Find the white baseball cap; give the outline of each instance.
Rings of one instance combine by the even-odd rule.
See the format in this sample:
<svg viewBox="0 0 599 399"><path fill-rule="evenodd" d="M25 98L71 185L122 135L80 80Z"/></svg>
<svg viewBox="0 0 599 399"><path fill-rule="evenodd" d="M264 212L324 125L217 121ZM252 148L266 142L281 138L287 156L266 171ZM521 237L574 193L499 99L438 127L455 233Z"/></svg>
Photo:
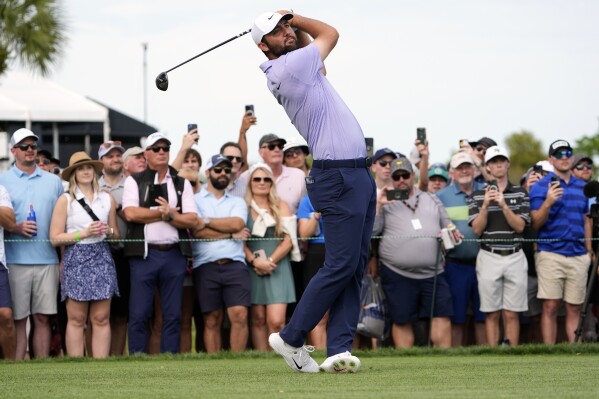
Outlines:
<svg viewBox="0 0 599 399"><path fill-rule="evenodd" d="M505 157L509 162L510 159L506 149L502 147L498 146L491 146L486 150L485 157L485 164L489 162L492 159L499 156Z"/></svg>
<svg viewBox="0 0 599 399"><path fill-rule="evenodd" d="M163 133L159 132L155 132L148 136L145 142L144 150L146 150L157 142L161 140L167 141L170 146L171 142Z"/></svg>
<svg viewBox="0 0 599 399"><path fill-rule="evenodd" d="M464 163L475 164L474 160L470 154L470 153L465 152L461 151L453 155L450 162L450 166L454 169Z"/></svg>
<svg viewBox="0 0 599 399"><path fill-rule="evenodd" d="M21 129L16 130L11 137L9 144L10 148L14 147L16 145L22 141L26 138L31 137L35 139L35 141L39 141L39 137L34 134L31 130L24 128L19 128Z"/></svg>
<svg viewBox="0 0 599 399"><path fill-rule="evenodd" d="M255 44L259 44L262 40L263 36L271 32L277 25L282 18L288 20L293 18L293 14L287 14L283 15L276 12L266 12L257 17L254 22L251 32L252 39L254 40Z"/></svg>

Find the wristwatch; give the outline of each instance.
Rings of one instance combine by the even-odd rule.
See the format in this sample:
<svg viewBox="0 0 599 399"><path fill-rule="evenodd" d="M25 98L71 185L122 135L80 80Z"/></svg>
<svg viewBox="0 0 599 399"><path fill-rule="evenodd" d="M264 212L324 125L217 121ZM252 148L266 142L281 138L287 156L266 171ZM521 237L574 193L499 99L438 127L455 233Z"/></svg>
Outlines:
<svg viewBox="0 0 599 399"><path fill-rule="evenodd" d="M169 212L168 215L168 220L169 222L173 220L174 218L174 214L171 212Z"/></svg>
<svg viewBox="0 0 599 399"><path fill-rule="evenodd" d="M209 217L205 216L204 219L205 226L208 226L210 224L211 220Z"/></svg>

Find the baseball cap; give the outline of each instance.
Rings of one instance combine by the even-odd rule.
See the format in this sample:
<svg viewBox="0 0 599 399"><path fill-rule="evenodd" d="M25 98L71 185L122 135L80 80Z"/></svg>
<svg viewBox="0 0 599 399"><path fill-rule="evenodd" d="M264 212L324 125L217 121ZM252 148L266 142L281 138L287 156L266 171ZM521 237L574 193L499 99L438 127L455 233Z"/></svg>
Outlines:
<svg viewBox="0 0 599 399"><path fill-rule="evenodd" d="M483 137L477 141L473 142L469 142L469 143L473 148L480 144L481 145L486 146L484 147L489 148L493 146L497 146L497 143L492 139L487 137Z"/></svg>
<svg viewBox="0 0 599 399"><path fill-rule="evenodd" d="M170 146L171 142L163 133L159 132L157 132L150 134L146 139L144 149L145 150L152 146L157 142L161 140L167 141Z"/></svg>
<svg viewBox="0 0 599 399"><path fill-rule="evenodd" d="M391 174L392 174L397 171L400 170L406 171L410 173L413 173L413 169L410 160L404 157L400 157L395 159L391 162Z"/></svg>
<svg viewBox="0 0 599 399"><path fill-rule="evenodd" d="M592 158L587 155L583 153L577 153L576 155L575 153L572 159L572 169L574 169L577 164L584 160L588 161L588 163L592 165L594 163L593 162ZM39 155L39 150L38 153Z"/></svg>
<svg viewBox="0 0 599 399"><path fill-rule="evenodd" d="M491 160L492 159L500 156L504 157L509 161L510 159L506 149L502 147L498 146L495 145L488 148L485 154L485 164Z"/></svg>
<svg viewBox="0 0 599 399"><path fill-rule="evenodd" d="M259 147L261 148L265 143L269 143L277 141L282 142L283 146L287 143L285 139L278 137L276 134L270 133L263 136L262 137L259 142Z"/></svg>
<svg viewBox="0 0 599 399"><path fill-rule="evenodd" d="M553 172L554 170L554 168L549 161L545 160L541 160L536 163L536 165L538 165L542 166L543 171L546 172Z"/></svg>
<svg viewBox="0 0 599 399"><path fill-rule="evenodd" d="M390 149L388 148L383 148L376 151L372 159L373 164L374 163L384 156L389 155L393 156L393 160L394 159L398 157L396 153Z"/></svg>
<svg viewBox="0 0 599 399"><path fill-rule="evenodd" d="M283 152L285 152L290 149L298 147L301 147L305 154L310 154L308 145L304 142L294 139L292 139L288 141L287 140L285 146L284 144Z"/></svg>
<svg viewBox="0 0 599 399"><path fill-rule="evenodd" d="M49 160L52 158L52 153L51 155L50 151L42 149L38 149L37 154L39 156L43 156Z"/></svg>
<svg viewBox="0 0 599 399"><path fill-rule="evenodd" d="M126 161L129 157L141 154L143 154L144 151L145 150L138 146L134 146L126 150L123 154L123 160Z"/></svg>
<svg viewBox="0 0 599 399"><path fill-rule="evenodd" d="M438 176L443 177L448 182L449 178L447 170L441 167L436 166L438 167L431 167L428 172L428 177L430 178L436 176Z"/></svg>
<svg viewBox="0 0 599 399"><path fill-rule="evenodd" d="M572 150L572 148L569 143L569 142L565 140L560 139L551 143L549 147L548 155L551 156L559 149L562 148L567 148L568 150Z"/></svg>
<svg viewBox="0 0 599 399"><path fill-rule="evenodd" d="M211 156L208 160L206 164L205 170L209 170L217 166L222 163L226 163L229 167L232 167L232 164L230 160L224 156L220 154L216 154L216 155Z"/></svg>
<svg viewBox="0 0 599 399"><path fill-rule="evenodd" d="M254 40L255 44L259 44L262 40L263 36L271 32L277 25L281 19L289 20L293 18L293 14L287 14L283 15L276 12L266 12L257 17L254 22L251 32L252 39Z"/></svg>
<svg viewBox="0 0 599 399"><path fill-rule="evenodd" d="M31 130L25 128L21 128L17 130L16 130L11 137L9 144L11 148L15 146L26 138L31 137L35 139L35 141L39 141L39 137L34 134Z"/></svg>
<svg viewBox="0 0 599 399"><path fill-rule="evenodd" d="M125 152L125 150L122 146L120 141L108 141L100 145L98 152L98 159L100 159L114 149L120 150L121 154Z"/></svg>
<svg viewBox="0 0 599 399"><path fill-rule="evenodd" d="M457 153L452 156L450 163L451 168L456 168L462 164L465 163L469 163L474 165L475 163L472 157L469 153L465 152L462 151Z"/></svg>

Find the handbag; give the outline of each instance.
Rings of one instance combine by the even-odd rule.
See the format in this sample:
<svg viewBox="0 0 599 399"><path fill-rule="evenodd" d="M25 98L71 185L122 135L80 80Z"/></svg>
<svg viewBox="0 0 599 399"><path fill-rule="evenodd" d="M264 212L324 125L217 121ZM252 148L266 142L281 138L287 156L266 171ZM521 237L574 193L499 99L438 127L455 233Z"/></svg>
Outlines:
<svg viewBox="0 0 599 399"><path fill-rule="evenodd" d="M361 293L361 308L356 331L362 335L382 340L383 341L389 336L391 324L388 306L379 276L374 278L367 274L363 277Z"/></svg>

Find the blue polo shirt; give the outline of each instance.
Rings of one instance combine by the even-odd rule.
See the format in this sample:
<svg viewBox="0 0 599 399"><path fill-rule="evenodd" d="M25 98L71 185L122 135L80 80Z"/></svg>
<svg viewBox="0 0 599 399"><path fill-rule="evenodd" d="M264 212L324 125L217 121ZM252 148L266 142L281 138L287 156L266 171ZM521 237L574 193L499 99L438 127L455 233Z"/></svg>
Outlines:
<svg viewBox="0 0 599 399"><path fill-rule="evenodd" d="M248 212L248 208L244 200L227 192L219 200L204 187L200 192L195 195L195 200L198 210L200 216L212 218L239 217L245 223L247 219ZM243 247L243 241L239 240L225 239L227 240L201 241L192 243L193 257L193 269L206 263L225 258L233 259L235 261L245 262L245 255Z"/></svg>
<svg viewBox="0 0 599 399"><path fill-rule="evenodd" d="M463 235L465 239L478 240L479 237L475 234L468 222L469 214L469 204L471 200L470 195L462 191L457 184L453 184L435 193L440 200L441 200L450 218L457 228ZM446 254L449 257L466 260L472 260L476 258L480 247L478 241L464 241ZM483 188L485 184L474 181L473 192Z"/></svg>
<svg viewBox="0 0 599 399"><path fill-rule="evenodd" d="M547 220L538 233L538 239L560 239L560 241L550 242L538 242L537 250L557 253L566 256L579 256L587 253L584 243L584 231L585 217L589 209L589 202L583 191L585 183L571 175L568 184L560 178L560 183L564 191L563 196L551 207ZM531 211L539 210L546 198L551 177L556 175L553 173L549 173L530 188L530 199Z"/></svg>
<svg viewBox="0 0 599 399"><path fill-rule="evenodd" d="M297 219L310 219L310 213L316 212L311 203L308 195L305 195L300 202L297 213ZM319 233L318 237L307 241L309 245L314 244L325 244L323 228L323 222L321 217L318 221L319 229L320 233Z"/></svg>
<svg viewBox="0 0 599 399"><path fill-rule="evenodd" d="M36 166L34 173L29 175L13 165L12 169L0 174L0 184L6 188L10 195L16 218L17 223L25 221L28 217L30 205L33 205L36 214L37 230L37 236L30 238L20 235L7 233L4 238L9 241L5 243L7 264L32 265L39 265L58 264L59 262L56 250L49 242L49 232L52 215L57 200L64 191L60 178L55 175L40 169ZM25 240L22 242L10 242L10 240Z"/></svg>

